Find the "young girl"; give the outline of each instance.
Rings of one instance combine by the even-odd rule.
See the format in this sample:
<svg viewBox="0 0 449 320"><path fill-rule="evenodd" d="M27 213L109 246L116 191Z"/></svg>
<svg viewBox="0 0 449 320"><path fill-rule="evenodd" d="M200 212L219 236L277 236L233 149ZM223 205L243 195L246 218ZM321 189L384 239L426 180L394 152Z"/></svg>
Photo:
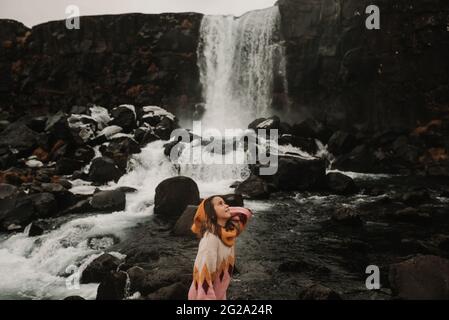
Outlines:
<svg viewBox="0 0 449 320"><path fill-rule="evenodd" d="M242 232L252 214L248 209L237 207L229 207L221 196L212 196L201 202L196 212L191 230L201 238L197 255L194 265L193 280L188 295L188 300L226 300L226 292L229 285L234 267L235 256L234 247L236 237Z"/></svg>

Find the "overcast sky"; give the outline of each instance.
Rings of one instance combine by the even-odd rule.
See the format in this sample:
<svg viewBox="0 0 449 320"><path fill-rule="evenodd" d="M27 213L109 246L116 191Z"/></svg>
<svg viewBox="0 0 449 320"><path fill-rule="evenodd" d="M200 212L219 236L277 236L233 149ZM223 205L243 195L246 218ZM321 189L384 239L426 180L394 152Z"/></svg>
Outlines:
<svg viewBox="0 0 449 320"><path fill-rule="evenodd" d="M80 15L87 15L110 14L133 12L151 13L172 12L196 12L208 14L230 14L239 16L250 10L265 8L273 5L277 0L38 0L0 0L0 18L12 19L20 21L29 27L41 23L53 20L60 20L66 17L65 10L68 5L77 5L80 10Z"/></svg>

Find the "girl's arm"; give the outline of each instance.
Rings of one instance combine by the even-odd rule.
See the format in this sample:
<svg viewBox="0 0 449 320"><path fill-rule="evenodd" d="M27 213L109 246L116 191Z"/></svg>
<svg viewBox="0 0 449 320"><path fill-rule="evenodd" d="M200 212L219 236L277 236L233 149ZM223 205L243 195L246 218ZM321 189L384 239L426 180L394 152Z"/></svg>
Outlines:
<svg viewBox="0 0 449 320"><path fill-rule="evenodd" d="M245 228L249 219L252 217L252 213L249 209L241 207L230 207L231 214L231 218L234 223L237 223L237 228L239 231L240 234Z"/></svg>

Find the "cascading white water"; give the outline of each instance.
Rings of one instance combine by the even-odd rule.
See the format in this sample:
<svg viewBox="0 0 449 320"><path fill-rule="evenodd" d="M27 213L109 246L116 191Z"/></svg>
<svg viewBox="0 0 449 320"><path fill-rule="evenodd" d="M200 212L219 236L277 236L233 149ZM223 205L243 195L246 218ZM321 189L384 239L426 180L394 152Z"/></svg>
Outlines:
<svg viewBox="0 0 449 320"><path fill-rule="evenodd" d="M206 106L206 111L202 120L204 126L217 128L222 130L226 128L244 128L257 117L268 116L272 114L271 110L275 77L282 78L284 82L284 90L286 90L284 48L279 42L279 36L280 16L278 7L274 6L263 10L252 11L238 18L231 16L205 16L202 21L200 31L200 40L198 48L198 57L203 94Z"/></svg>

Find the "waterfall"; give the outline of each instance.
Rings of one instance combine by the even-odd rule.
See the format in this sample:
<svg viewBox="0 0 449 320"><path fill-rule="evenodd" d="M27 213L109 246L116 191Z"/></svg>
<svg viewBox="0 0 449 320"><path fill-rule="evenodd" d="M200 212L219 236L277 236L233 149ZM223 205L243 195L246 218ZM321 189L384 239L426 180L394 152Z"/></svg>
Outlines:
<svg viewBox="0 0 449 320"><path fill-rule="evenodd" d="M268 8L250 12L238 18L231 16L205 16L202 21L200 29L200 39L198 47L198 60L200 72L200 78L203 89L203 96L206 106L206 111L202 120L204 126L220 129L229 128L242 128L247 126L254 118L272 115L273 91L283 91L286 97L285 57L284 48L279 40L280 16L278 6Z"/></svg>

